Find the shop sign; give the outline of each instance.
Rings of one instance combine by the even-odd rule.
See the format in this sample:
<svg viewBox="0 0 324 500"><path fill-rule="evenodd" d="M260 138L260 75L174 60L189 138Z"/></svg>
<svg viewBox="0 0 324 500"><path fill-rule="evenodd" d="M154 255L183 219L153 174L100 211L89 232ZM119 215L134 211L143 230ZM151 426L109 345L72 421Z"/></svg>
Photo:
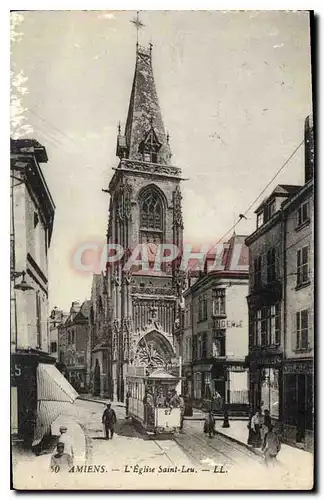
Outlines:
<svg viewBox="0 0 324 500"><path fill-rule="evenodd" d="M232 372L245 372L245 368L241 365L227 365L227 369Z"/></svg>
<svg viewBox="0 0 324 500"><path fill-rule="evenodd" d="M298 362L292 362L290 363L286 363L284 366L284 373L297 374L312 374L314 370L313 371L313 367L312 363Z"/></svg>
<svg viewBox="0 0 324 500"><path fill-rule="evenodd" d="M243 328L243 322L242 320L236 321L238 320L226 320L216 319L215 322L215 327L216 329L235 328Z"/></svg>
<svg viewBox="0 0 324 500"><path fill-rule="evenodd" d="M11 370L12 384L18 383L18 380L22 378L23 372L22 365L15 363L13 363L11 367Z"/></svg>
<svg viewBox="0 0 324 500"><path fill-rule="evenodd" d="M257 360L258 365L263 366L274 366L280 364L282 361L280 357L267 357L265 358L261 358Z"/></svg>

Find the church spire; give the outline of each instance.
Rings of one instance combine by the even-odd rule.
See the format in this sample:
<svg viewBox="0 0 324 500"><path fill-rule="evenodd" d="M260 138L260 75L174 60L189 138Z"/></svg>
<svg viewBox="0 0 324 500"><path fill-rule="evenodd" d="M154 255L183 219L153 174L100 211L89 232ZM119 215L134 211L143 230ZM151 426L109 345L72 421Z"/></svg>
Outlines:
<svg viewBox="0 0 324 500"><path fill-rule="evenodd" d="M124 135L119 135L117 143L117 157L133 160L169 165L171 156L170 148L164 128L161 111L155 85L152 66L152 43L148 49L136 44L136 63L133 83L128 112Z"/></svg>

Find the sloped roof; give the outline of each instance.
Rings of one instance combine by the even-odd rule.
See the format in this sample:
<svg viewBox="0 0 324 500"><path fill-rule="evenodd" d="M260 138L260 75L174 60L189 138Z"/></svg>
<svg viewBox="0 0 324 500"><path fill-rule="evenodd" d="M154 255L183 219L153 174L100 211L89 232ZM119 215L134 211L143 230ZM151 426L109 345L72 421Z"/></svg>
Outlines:
<svg viewBox="0 0 324 500"><path fill-rule="evenodd" d="M281 184L280 184L276 186L276 187L271 193L271 194L264 198L254 212L255 213L259 212L268 201L272 198L276 196L280 196L287 197L297 192L302 186L297 185Z"/></svg>
<svg viewBox="0 0 324 500"><path fill-rule="evenodd" d="M137 45L135 71L127 118L125 130L126 141L129 153L128 158L132 160L142 160L142 156L139 152L139 146L152 128L161 146L159 153L159 163L166 164L170 164L170 149L165 132L162 116L155 85L152 66L152 54L151 49L146 49Z"/></svg>
<svg viewBox="0 0 324 500"><path fill-rule="evenodd" d="M90 314L90 311L92 303L90 300L85 300L81 306L80 310L76 315L74 319L74 321L86 319L88 319Z"/></svg>
<svg viewBox="0 0 324 500"><path fill-rule="evenodd" d="M161 368L154 370L148 377L148 378L161 379L174 379L178 378L169 373L163 368Z"/></svg>

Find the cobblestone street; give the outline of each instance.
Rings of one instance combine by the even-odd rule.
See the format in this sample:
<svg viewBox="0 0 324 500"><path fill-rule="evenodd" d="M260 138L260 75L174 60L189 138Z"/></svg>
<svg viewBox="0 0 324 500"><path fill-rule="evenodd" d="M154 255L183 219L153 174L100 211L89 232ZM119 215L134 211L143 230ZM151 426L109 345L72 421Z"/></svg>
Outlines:
<svg viewBox="0 0 324 500"><path fill-rule="evenodd" d="M101 420L104 404L96 402L77 400L68 413L60 416L52 427L53 434L58 434L59 427L63 422L67 425L76 454L74 473L66 474L49 472L50 450L38 457L32 456L14 457L15 471L22 467L24 473L17 474L19 481L16 487L26 485L30 488L67 488L142 489L188 489L193 487L203 489L219 489L231 487L237 489L250 487L256 489L264 488L273 489L277 487L295 488L297 483L301 489L308 486L302 477L296 478L279 466L270 470L264 466L262 459L246 448L237 444L218 434L212 440L203 434L203 421L184 421L184 433L177 434L172 439L147 437L125 417L125 408L117 403L113 404L117 417L116 433L113 440L105 440Z"/></svg>

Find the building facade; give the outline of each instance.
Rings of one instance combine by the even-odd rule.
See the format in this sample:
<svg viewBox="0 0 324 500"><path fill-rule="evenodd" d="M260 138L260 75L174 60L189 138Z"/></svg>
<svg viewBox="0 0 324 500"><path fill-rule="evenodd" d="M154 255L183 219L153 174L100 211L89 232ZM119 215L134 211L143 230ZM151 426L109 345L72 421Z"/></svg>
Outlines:
<svg viewBox="0 0 324 500"><path fill-rule="evenodd" d="M185 369L182 373L188 377L187 385L192 391L191 395L197 404L204 404L207 408L211 401L217 394L221 396L222 402L228 404L232 412L236 410L246 412L248 405L248 377L244 362L248 351L248 310L246 304L246 297L248 290L248 253L244 243L245 236L234 235L224 248L222 263L223 269L203 272L199 278L194 281L184 293L185 302L184 309L184 327L182 341L182 349ZM234 247L239 256L234 266ZM190 369L186 365L190 359L191 365ZM208 254L207 265L212 255ZM222 405L217 409L221 410Z"/></svg>
<svg viewBox="0 0 324 500"><path fill-rule="evenodd" d="M59 325L63 323L66 319L67 315L64 315L63 311L58 309L59 308L55 307L51 312L48 322L49 328L49 340L50 352L51 356L55 358L57 363L59 357L59 344L58 329Z"/></svg>
<svg viewBox="0 0 324 500"><path fill-rule="evenodd" d="M308 117L305 124L305 185L292 197L284 205L285 263L286 261L285 276L286 322L285 327L285 356L283 364L283 409L284 435L288 442L300 443L308 449L313 449L314 400L314 265L314 141L312 117Z"/></svg>
<svg viewBox="0 0 324 500"><path fill-rule="evenodd" d="M77 392L88 392L87 381L87 374L88 370L87 359L87 349L90 332L89 319L91 305L91 301L87 300L81 304L76 301L72 302L70 313L64 322L58 326L58 357L60 364L65 367L65 376Z"/></svg>
<svg viewBox="0 0 324 500"><path fill-rule="evenodd" d="M89 318L89 322L90 332L88 346L88 363L90 367L89 374L90 391L96 396L113 398L112 381L112 364L108 362L108 357L113 362L117 362L117 354L116 345L112 343L112 328L111 321L112 315L109 307L110 301L107 294L107 277L103 274L93 274L91 294L91 304Z"/></svg>
<svg viewBox="0 0 324 500"><path fill-rule="evenodd" d="M250 404L252 409L260 408L269 409L271 417L281 424L285 438L291 442L303 442L307 448L312 448L313 428L313 352L314 342L313 333L314 301L313 294L314 290L313 271L314 266L313 223L314 216L313 182L314 144L313 139L311 143L305 140L305 186L279 185L257 209L257 230L245 240L250 252L250 272L248 301L249 311L249 350L248 361L250 377ZM309 132L309 118L306 122L305 137Z"/></svg>
<svg viewBox="0 0 324 500"><path fill-rule="evenodd" d="M152 45L148 50L137 45L135 73L124 134L119 126L116 153L120 160L109 185L110 202L107 243L121 245L125 253L119 261L110 263L107 270L108 298L112 315L107 333L112 348L107 351L107 369L110 387L110 396L124 401L126 375L128 366L134 364L150 367L163 366L175 356L173 341L173 328L178 299L181 295L184 279L177 262L162 265L159 269L154 269L154 262L161 244L172 244L182 249L183 222L182 218L180 185L181 179L181 169L171 165L171 155L169 138L165 131L155 86L152 65ZM130 255L139 248L147 255L146 265L133 264L125 267ZM97 357L104 356L105 348L97 349Z"/></svg>
<svg viewBox="0 0 324 500"><path fill-rule="evenodd" d="M11 424L13 441L22 441L29 447L38 445L46 433L50 431L50 424L61 412L65 403L70 404L77 396L55 366L55 358L49 355L50 347L48 320L48 251L50 246L53 228L55 206L39 164L48 162L46 149L35 140L30 139L11 140L11 321ZM49 391L52 397L50 402L47 395ZM65 388L63 391L61 382Z"/></svg>

